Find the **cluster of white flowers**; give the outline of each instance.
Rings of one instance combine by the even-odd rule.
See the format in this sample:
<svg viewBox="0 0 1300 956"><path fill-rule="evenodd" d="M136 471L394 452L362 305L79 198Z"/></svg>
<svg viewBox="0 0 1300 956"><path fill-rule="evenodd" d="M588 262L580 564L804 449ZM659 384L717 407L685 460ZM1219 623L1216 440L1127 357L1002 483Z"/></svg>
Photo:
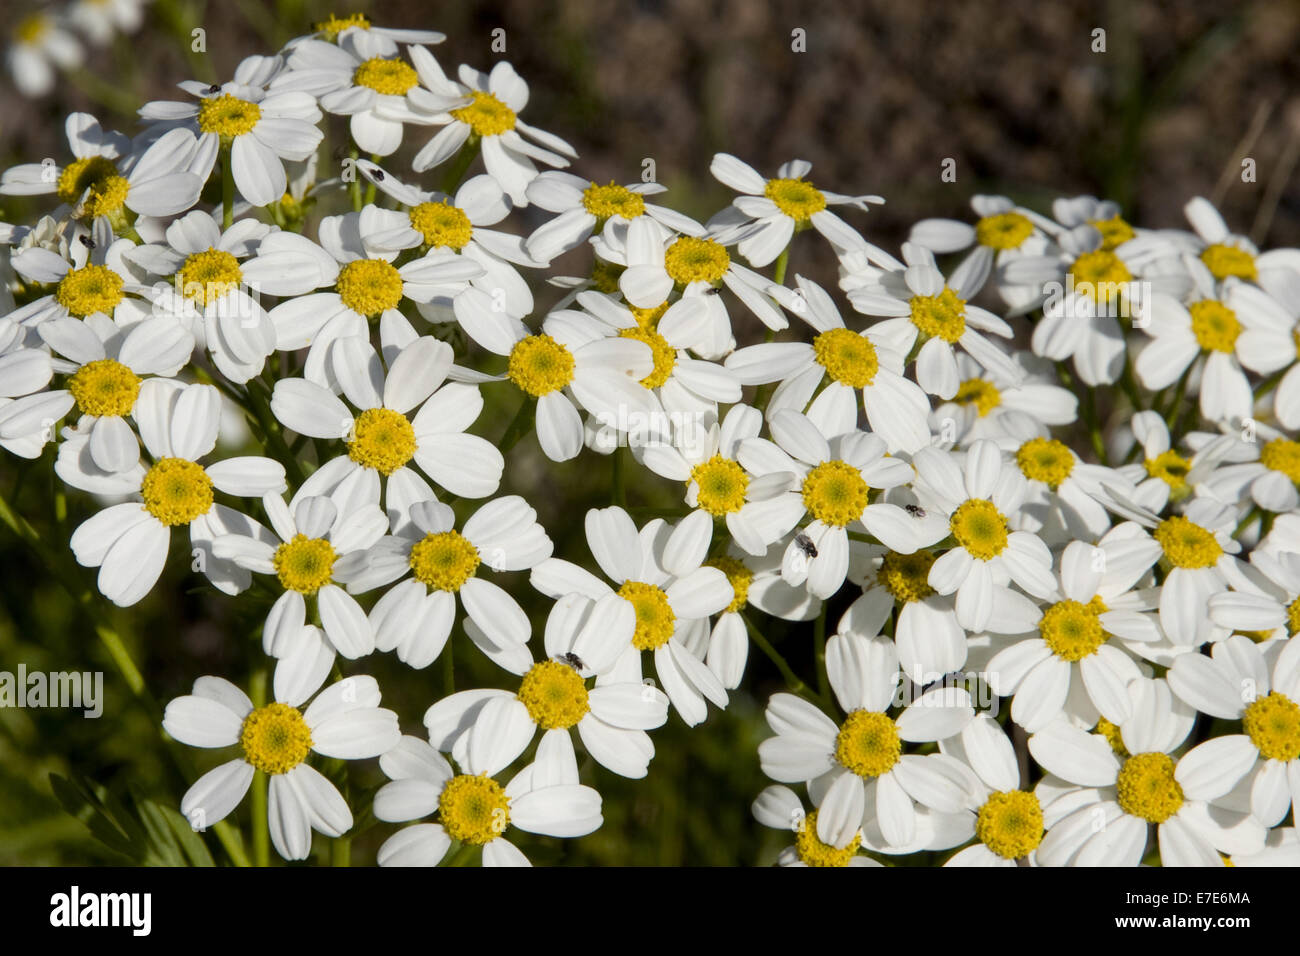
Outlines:
<svg viewBox="0 0 1300 956"><path fill-rule="evenodd" d="M1300 864L1300 511L1300 249L1258 250L1201 198L1186 206L1193 231L1137 228L1094 197L1060 198L1045 216L1000 197L975 196L973 222L919 221L897 259L842 218L884 200L825 191L797 159L766 177L733 155L717 154L710 170L737 198L705 224L663 205L658 183L598 184L568 173L573 147L522 119L530 89L508 63L447 74L430 51L440 33L382 29L359 17L331 19L273 56L250 56L224 85L181 82L186 99L147 103L134 140L73 114L67 165L28 164L4 172L0 193L51 194L60 205L36 224L0 226L13 268L0 330L0 447L34 459L53 441L56 477L104 506L71 534L70 548L111 602L130 607L155 588L181 526L213 587L266 605L261 646L274 673L270 703L212 676L166 707L165 731L186 744L241 752L192 784L181 810L207 826L230 814L261 773L269 776L269 836L287 860L309 856L313 830L338 838L357 811L308 758L378 759L390 781L373 798L374 817L398 824L379 852L380 865L431 865L480 845L485 865L528 863L506 830L577 838L602 825L601 794L579 780L577 748L614 775L645 777L670 710L695 727L743 684L751 643L778 664L790 687L769 700L756 820L793 833L783 865L875 865L901 854L941 851L952 865ZM617 504L585 513L586 553L560 558L526 498L498 493L513 449L531 434L548 460L618 454L627 486L676 486L681 508L641 524ZM433 664L458 626L502 673L501 687L466 689L429 701L423 737L404 735L361 659L390 652L414 670ZM325 114L347 116L355 152L338 180L316 181ZM528 279L578 247L590 250L589 276L550 278L564 300L539 316ZM767 636L771 618L797 623L818 672L800 681ZM223 406L243 411L265 456L221 457ZM840 294L787 270L792 252L838 259ZM470 433L493 390L521 407L517 418ZM529 235L509 230L510 214L532 205L549 214ZM539 636L518 600L526 570L533 604L550 604ZM420 143L410 175L383 165L405 140ZM311 205L333 199L353 210L314 219ZM827 638L829 603L846 609Z"/></svg>
<svg viewBox="0 0 1300 956"><path fill-rule="evenodd" d="M96 47L106 46L115 36L134 34L141 25L145 8L152 0L73 0L56 9L38 9L16 22L6 56L6 65L14 85L22 96L35 98L48 94L56 85L59 70L73 70L83 65L85 54L81 39Z"/></svg>

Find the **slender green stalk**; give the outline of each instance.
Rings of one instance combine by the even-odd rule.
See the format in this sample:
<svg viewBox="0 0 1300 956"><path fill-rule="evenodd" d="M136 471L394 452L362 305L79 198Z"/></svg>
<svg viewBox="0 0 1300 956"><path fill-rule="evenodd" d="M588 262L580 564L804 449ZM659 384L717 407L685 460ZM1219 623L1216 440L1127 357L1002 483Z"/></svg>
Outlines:
<svg viewBox="0 0 1300 956"><path fill-rule="evenodd" d="M773 282L778 285L784 285L789 259L790 250L793 240L782 250L775 263L773 278Z"/></svg>
<svg viewBox="0 0 1300 956"><path fill-rule="evenodd" d="M534 423L536 404L536 400L524 394L522 403L497 444L502 455L507 454L523 436L531 430Z"/></svg>
<svg viewBox="0 0 1300 956"><path fill-rule="evenodd" d="M257 769L253 780L251 806L253 833L253 843L255 866L266 868L269 864L269 844L268 801L269 776L263 770ZM254 670L250 679L249 694L256 708L266 705L267 685L267 671L265 666L260 666Z"/></svg>
<svg viewBox="0 0 1300 956"><path fill-rule="evenodd" d="M354 147L349 154L352 160L351 179L349 186L349 191L354 212L360 212L363 206L363 200L360 177L357 171L356 161L359 157L359 150Z"/></svg>
<svg viewBox="0 0 1300 956"><path fill-rule="evenodd" d="M232 147L228 144L221 146L222 182L222 212L223 230L230 228L233 223L234 182L233 174Z"/></svg>
<svg viewBox="0 0 1300 956"><path fill-rule="evenodd" d="M781 674L789 691L795 694L817 699L821 696L795 674L785 659L758 629L746 613L741 616L752 641L772 662Z"/></svg>
<svg viewBox="0 0 1300 956"><path fill-rule="evenodd" d="M611 504L622 507L626 505L625 469L625 448L621 443L614 448L611 455L612 465Z"/></svg>
<svg viewBox="0 0 1300 956"><path fill-rule="evenodd" d="M440 186L441 191L449 195L454 193L472 163L480 151L481 140L478 135L471 133L446 171Z"/></svg>

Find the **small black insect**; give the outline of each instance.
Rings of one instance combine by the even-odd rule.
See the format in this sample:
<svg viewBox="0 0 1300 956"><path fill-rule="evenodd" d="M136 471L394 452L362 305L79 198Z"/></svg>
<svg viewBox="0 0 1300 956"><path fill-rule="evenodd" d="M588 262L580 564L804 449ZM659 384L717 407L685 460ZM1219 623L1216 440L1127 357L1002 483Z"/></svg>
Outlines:
<svg viewBox="0 0 1300 956"><path fill-rule="evenodd" d="M807 558L816 558L819 552L812 540L805 533L800 533L795 538L795 544Z"/></svg>
<svg viewBox="0 0 1300 956"><path fill-rule="evenodd" d="M216 84L212 84L206 89L206 94L210 95L218 93L221 91L221 86Z"/></svg>
<svg viewBox="0 0 1300 956"><path fill-rule="evenodd" d="M576 671L586 670L586 666L579 656L570 651L557 656L556 660L572 668Z"/></svg>
<svg viewBox="0 0 1300 956"><path fill-rule="evenodd" d="M384 181L385 175L381 169L376 168L372 170L372 175L375 180L380 181Z"/></svg>
<svg viewBox="0 0 1300 956"><path fill-rule="evenodd" d="M926 513L924 509L916 505L910 504L905 505L905 509L913 518L922 518L926 517Z"/></svg>
<svg viewBox="0 0 1300 956"><path fill-rule="evenodd" d="M80 242L88 249L94 249L96 245L95 241L87 235L82 235L78 237Z"/></svg>
<svg viewBox="0 0 1300 956"><path fill-rule="evenodd" d="M719 295L721 291L721 288L711 286L705 290L703 294L708 295Z"/></svg>

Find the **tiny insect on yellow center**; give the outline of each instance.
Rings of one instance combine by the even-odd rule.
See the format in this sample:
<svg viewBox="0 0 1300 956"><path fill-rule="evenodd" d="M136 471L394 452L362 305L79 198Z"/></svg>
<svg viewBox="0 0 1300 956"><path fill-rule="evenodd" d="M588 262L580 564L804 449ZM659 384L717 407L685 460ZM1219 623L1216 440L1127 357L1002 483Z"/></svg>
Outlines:
<svg viewBox="0 0 1300 956"><path fill-rule="evenodd" d="M1093 226L1101 233L1103 242L1101 247L1102 251L1111 251L1136 236L1136 232L1129 223L1128 223L1117 214L1111 218L1103 220L1089 220L1088 224Z"/></svg>
<svg viewBox="0 0 1300 956"><path fill-rule="evenodd" d="M124 281L113 269L103 265L87 265L81 268L69 271L59 282L54 294L54 299L74 317L83 318L96 313L103 313L111 316L116 306L122 302Z"/></svg>
<svg viewBox="0 0 1300 956"><path fill-rule="evenodd" d="M177 284L183 296L204 306L217 301L238 288L242 281L242 272L235 256L227 251L210 248L205 251L189 255L177 274Z"/></svg>
<svg viewBox="0 0 1300 956"><path fill-rule="evenodd" d="M360 64L354 72L353 81L355 85L371 89L382 95L402 96L419 83L419 78L415 69L399 59L392 58L374 57Z"/></svg>
<svg viewBox="0 0 1300 956"><path fill-rule="evenodd" d="M491 92L475 91L471 95L471 102L463 107L452 110L450 114L453 118L470 126L473 133L481 137L499 135L514 129L516 122L516 114Z"/></svg>
<svg viewBox="0 0 1300 956"><path fill-rule="evenodd" d="M417 449L413 427L405 415L386 408L374 408L363 411L354 421L351 439L346 442L348 453L351 460L365 467L374 469L384 476L388 476L411 460Z"/></svg>
<svg viewBox="0 0 1300 956"><path fill-rule="evenodd" d="M958 404L974 406L979 417L984 417L1001 404L1001 393L993 383L983 379L970 379L961 383L953 399Z"/></svg>
<svg viewBox="0 0 1300 956"><path fill-rule="evenodd" d="M446 784L439 798L439 821L449 837L464 844L483 845L499 837L508 826L510 801L501 785L485 775L458 775Z"/></svg>
<svg viewBox="0 0 1300 956"><path fill-rule="evenodd" d="M834 381L855 389L871 386L880 367L875 345L867 338L846 328L833 328L817 335L813 343L815 361L823 367Z"/></svg>
<svg viewBox="0 0 1300 956"><path fill-rule="evenodd" d="M305 761L313 744L310 731L301 713L295 707L277 702L252 710L244 720L239 742L246 761L255 768L269 774L276 775L288 772Z"/></svg>
<svg viewBox="0 0 1300 956"><path fill-rule="evenodd" d="M411 548L409 562L414 577L431 589L448 592L457 592L476 573L481 561L477 548L457 530L428 534Z"/></svg>
<svg viewBox="0 0 1300 956"><path fill-rule="evenodd" d="M603 221L617 215L630 220L640 217L645 211L645 204L642 196L612 181L606 185L599 185L593 182L584 190L581 201L584 209L599 220Z"/></svg>
<svg viewBox="0 0 1300 956"><path fill-rule="evenodd" d="M1261 450L1260 461L1266 468L1283 474L1294 483L1300 484L1300 443L1290 439L1278 438L1267 442Z"/></svg>
<svg viewBox="0 0 1300 956"><path fill-rule="evenodd" d="M633 605L636 621L632 644L640 650L654 650L666 644L671 638L675 629L676 617L665 592L661 588L647 583L628 580L619 588L618 594Z"/></svg>
<svg viewBox="0 0 1300 956"><path fill-rule="evenodd" d="M1035 438L1021 445L1016 454L1017 463L1025 477L1031 480L1043 482L1053 489L1058 488L1072 473L1075 461L1069 447L1062 442L1054 439Z"/></svg>
<svg viewBox="0 0 1300 956"><path fill-rule="evenodd" d="M545 333L522 338L512 349L508 361L507 378L527 394L536 398L564 388L573 380L575 365L574 355L567 348Z"/></svg>
<svg viewBox="0 0 1300 956"><path fill-rule="evenodd" d="M1244 249L1224 244L1211 244L1199 254L1201 261L1209 270L1216 280L1221 281L1231 277L1254 281L1258 278L1257 266L1253 255Z"/></svg>
<svg viewBox="0 0 1300 956"><path fill-rule="evenodd" d="M1044 818L1040 803L1032 792L1018 791L993 792L977 812L976 836L987 848L1000 857L1011 860L1023 858L1037 848L1043 838Z"/></svg>
<svg viewBox="0 0 1300 956"><path fill-rule="evenodd" d="M843 527L860 518L868 505L870 488L857 468L843 461L833 460L818 465L811 469L802 482L801 491L803 503L810 514L830 526Z"/></svg>
<svg viewBox="0 0 1300 956"><path fill-rule="evenodd" d="M1255 700L1246 709L1242 719L1244 729L1264 759L1288 763L1300 757L1300 705L1284 694L1274 691L1266 696Z"/></svg>
<svg viewBox="0 0 1300 956"><path fill-rule="evenodd" d="M400 273L391 263L381 259L364 259L348 263L339 270L336 287L343 305L364 316L373 316L397 307L401 301L404 285Z"/></svg>
<svg viewBox="0 0 1300 956"><path fill-rule="evenodd" d="M740 511L745 506L745 497L750 478L736 461L719 455L715 455L709 459L692 467L689 481L696 485L698 506L716 518Z"/></svg>
<svg viewBox="0 0 1300 956"><path fill-rule="evenodd" d="M1237 339L1242 331L1242 327L1234 311L1220 302L1213 300L1202 300L1192 304L1189 308L1192 321L1192 331L1200 347L1207 352L1214 351L1232 354Z"/></svg>
<svg viewBox="0 0 1300 956"><path fill-rule="evenodd" d="M990 500L983 499L970 499L959 506L950 518L950 530L958 542L974 558L987 561L1001 553L1007 545L1009 532L1007 520Z"/></svg>
<svg viewBox="0 0 1300 956"><path fill-rule="evenodd" d="M777 178L766 181L763 194L774 203L782 213L800 224L807 223L813 215L825 209L827 204L825 195L808 181L797 178Z"/></svg>
<svg viewBox="0 0 1300 956"><path fill-rule="evenodd" d="M187 524L210 511L214 499L211 479L200 465L185 459L162 457L146 473L140 485L144 508L161 523L167 526Z"/></svg>
<svg viewBox="0 0 1300 956"><path fill-rule="evenodd" d="M855 710L848 715L837 734L835 748L835 757L842 766L861 777L874 778L890 771L900 758L902 743L894 721L885 714L864 710Z"/></svg>
<svg viewBox="0 0 1300 956"><path fill-rule="evenodd" d="M1098 304L1107 305L1122 297L1133 277L1125 263L1111 251L1099 249L1080 255L1068 269L1076 293L1091 299Z"/></svg>
<svg viewBox="0 0 1300 956"><path fill-rule="evenodd" d="M1163 823L1178 812L1184 801L1184 794L1174 775L1175 763L1167 754L1157 752L1135 754L1128 758L1120 769L1117 780L1117 801L1126 813L1155 824Z"/></svg>
<svg viewBox="0 0 1300 956"><path fill-rule="evenodd" d="M559 729L566 730L578 724L589 711L588 691L582 678L575 669L559 661L547 660L533 665L521 680L518 697L535 723L545 730Z"/></svg>
<svg viewBox="0 0 1300 956"><path fill-rule="evenodd" d="M654 365L650 374L641 380L640 384L649 389L657 388L665 384L670 378L676 362L676 352L666 338L653 329L640 326L634 328L627 328L619 331L619 336L642 342L650 348Z"/></svg>
<svg viewBox="0 0 1300 956"><path fill-rule="evenodd" d="M1004 212L981 218L975 225L976 240L978 244L1000 251L1019 248L1033 233L1034 229L1033 223L1024 215L1013 212Z"/></svg>
<svg viewBox="0 0 1300 956"><path fill-rule="evenodd" d="M282 543L276 550L272 561L282 586L286 589L308 595L315 594L322 587L329 583L333 566L338 556L331 544L323 538L310 538L302 534L297 534L290 541Z"/></svg>
<svg viewBox="0 0 1300 956"><path fill-rule="evenodd" d="M121 417L130 413L138 396L141 380L130 368L112 359L102 359L89 362L71 376L67 386L81 412L98 417Z"/></svg>
<svg viewBox="0 0 1300 956"><path fill-rule="evenodd" d="M928 337L938 337L949 343L956 343L965 332L965 302L952 289L945 287L939 294L931 296L914 295L910 300L910 316L913 323L922 334Z"/></svg>
<svg viewBox="0 0 1300 956"><path fill-rule="evenodd" d="M56 185L57 196L63 202L70 205L80 200L87 190L94 190L108 179L118 176L116 167L113 161L103 156L93 156L71 161L61 172Z"/></svg>
<svg viewBox="0 0 1300 956"><path fill-rule="evenodd" d="M936 593L928 582L928 575L936 557L931 551L919 550L911 554L886 553L876 574L876 583L887 591L900 604L922 601Z"/></svg>
<svg viewBox="0 0 1300 956"><path fill-rule="evenodd" d="M753 581L754 575L753 571L740 560L727 556L722 556L706 561L706 566L714 567L724 572L733 590L733 599L722 613L732 613L740 611L745 607L750 587Z"/></svg>
<svg viewBox="0 0 1300 956"><path fill-rule="evenodd" d="M1182 516L1175 516L1162 521L1153 532L1153 537L1161 545L1164 555L1174 567L1188 569L1208 568L1214 566L1223 554L1223 550L1213 533Z"/></svg>
<svg viewBox="0 0 1300 956"><path fill-rule="evenodd" d="M685 236L675 240L665 252L665 271L677 284L686 285L699 281L715 283L722 279L730 266L730 257L724 246L714 240Z"/></svg>
<svg viewBox="0 0 1300 956"><path fill-rule="evenodd" d="M226 139L250 133L261 118L261 107L257 104L229 94L204 99L199 103L197 121L201 133L214 134Z"/></svg>
<svg viewBox="0 0 1300 956"><path fill-rule="evenodd" d="M1060 659L1072 662L1081 660L1095 653L1108 638L1100 621L1100 615L1108 610L1098 596L1086 603L1070 600L1059 601L1046 608L1039 623L1040 635L1053 653Z"/></svg>
<svg viewBox="0 0 1300 956"><path fill-rule="evenodd" d="M460 252L473 236L473 227L465 211L445 200L440 202L423 202L410 209L408 216L412 228L421 234L426 245L436 248L448 248Z"/></svg>
<svg viewBox="0 0 1300 956"><path fill-rule="evenodd" d="M817 834L817 825L818 811L814 810L801 820L796 831L796 850L799 860L809 867L819 867L834 868L847 867L861 845L861 831L856 832L851 840L843 848L837 848L822 842Z"/></svg>

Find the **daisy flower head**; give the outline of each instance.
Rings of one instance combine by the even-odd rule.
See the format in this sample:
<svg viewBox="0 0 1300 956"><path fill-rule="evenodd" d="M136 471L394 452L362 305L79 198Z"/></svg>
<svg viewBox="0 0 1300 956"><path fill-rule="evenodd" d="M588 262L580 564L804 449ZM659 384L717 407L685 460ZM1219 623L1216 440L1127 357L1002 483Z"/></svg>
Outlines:
<svg viewBox="0 0 1300 956"><path fill-rule="evenodd" d="M459 774L433 746L414 736L404 736L396 748L382 756L379 764L391 781L375 794L374 814L381 821L403 823L436 815L438 821L407 826L388 838L378 851L379 866L436 866L446 857L453 840L466 849L481 848L482 866L531 866L526 856L505 835L509 828L561 838L579 837L595 831L603 824L601 795L595 789L581 784L572 743L567 735L545 736L538 747L537 756L503 787L469 752Z"/></svg>
<svg viewBox="0 0 1300 956"><path fill-rule="evenodd" d="M425 89L412 92L413 104L437 111L430 122L443 127L414 157L411 168L421 173L446 161L468 143L480 147L486 171L519 208L528 206L527 188L539 173L532 160L561 169L578 155L569 144L556 135L526 124L518 115L529 101L529 87L508 62L500 61L486 74L462 64L458 72L459 82L449 79L432 55L421 47L410 47L409 53Z"/></svg>
<svg viewBox="0 0 1300 956"><path fill-rule="evenodd" d="M1288 433L1252 419L1247 432L1244 418L1233 422L1223 422L1220 426L1226 434L1231 428L1239 428L1235 435L1227 436L1232 443L1231 451L1224 450L1222 464L1202 482L1202 493L1245 505L1252 504L1276 515L1294 511L1300 504L1300 443L1289 437ZM1225 436L1208 433L1186 435L1188 444L1201 450L1212 443L1221 444Z"/></svg>
<svg viewBox="0 0 1300 956"><path fill-rule="evenodd" d="M84 60L84 50L73 34L67 30L63 22L49 12L35 12L17 23L6 56L6 65L16 87L21 94L29 98L44 96L53 88L56 80L56 69L76 69Z"/></svg>
<svg viewBox="0 0 1300 956"><path fill-rule="evenodd" d="M806 813L802 801L794 791L784 785L771 785L762 791L751 807L754 818L765 826L794 833L795 843L782 849L776 864L785 867L874 867L883 865L860 852L862 808L853 801L861 801L862 788L858 787L841 808L845 811L840 818L823 815L818 808Z"/></svg>
<svg viewBox="0 0 1300 956"><path fill-rule="evenodd" d="M1300 280L1300 257L1295 249L1279 249L1261 253L1256 245L1245 235L1232 233L1223 217L1210 201L1198 196L1190 200L1184 207L1184 213L1197 238L1195 254L1199 263L1218 282L1233 278L1262 285L1267 288L1277 288L1282 284L1293 284Z"/></svg>
<svg viewBox="0 0 1300 956"><path fill-rule="evenodd" d="M1132 502L1156 514L1170 505L1180 505L1204 486L1214 486L1217 469L1236 452L1237 443L1232 436L1222 436L1204 444L1191 455L1185 457L1173 447L1168 425L1158 412L1142 411L1131 416L1130 427L1134 438L1141 447L1143 462L1120 466L1115 470L1133 487Z"/></svg>
<svg viewBox="0 0 1300 956"><path fill-rule="evenodd" d="M741 348L727 357L726 367L736 373L743 385L778 383L765 410L769 420L783 408L805 413L829 433L844 433L857 427L857 395L859 391L870 429L886 441L890 450L910 453L929 443L932 437L926 420L931 408L924 390L904 376L904 354L896 350L894 338L878 334L874 328L858 332L847 329L835 304L823 288L799 275L794 290L772 284L767 291L783 306L805 321L816 334L811 344L798 342L766 343Z"/></svg>
<svg viewBox="0 0 1300 956"><path fill-rule="evenodd" d="M1025 440L1011 435L998 440L997 444L1008 452L1027 482L1027 495L1019 513L1013 517L1012 524L1019 530L1031 530L1052 547L1077 539L1097 539L1111 527L1111 517L1107 507L1115 503L1110 489L1131 496L1135 490L1116 469L1086 462L1063 441L1039 434Z"/></svg>
<svg viewBox="0 0 1300 956"><path fill-rule="evenodd" d="M330 13L325 19L312 24L313 33L309 37L337 43L341 37L348 35L353 31L361 31L367 33L379 43L379 54L388 57L395 56L399 50L399 44L432 45L442 43L447 36L439 31L383 27L375 25L365 14L355 13L342 18ZM293 48L306 37L290 40L285 48Z"/></svg>
<svg viewBox="0 0 1300 956"><path fill-rule="evenodd" d="M1235 568L1239 573L1230 580L1230 590L1214 595L1208 603L1209 614L1216 624L1262 643L1290 637L1300 632L1300 554L1292 550L1274 550L1273 541L1267 538L1250 554L1249 563ZM1284 515L1275 522L1269 538L1279 533L1288 534L1294 515Z"/></svg>
<svg viewBox="0 0 1300 956"><path fill-rule="evenodd" d="M1071 391L1060 386L1051 365L1026 351L1014 351L1010 357L1023 373L1016 379L1008 379L985 370L967 354L957 355L959 386L953 398L937 405L930 416L930 429L941 446L966 446L980 439L1002 440L1011 435L1021 439L1046 436L1050 427L1072 425L1078 418L1078 399Z"/></svg>
<svg viewBox="0 0 1300 956"><path fill-rule="evenodd" d="M191 548L202 552L199 566L216 588L232 595L250 586L250 572L213 554L214 538L226 533L247 532L254 524L243 514L214 501L214 491L241 497L255 497L286 490L284 466L270 458L251 456L229 458L206 466L198 463L216 447L221 417L220 395L212 385L187 385L164 378L149 378L142 383L132 413L152 465L140 463L112 476L112 485L95 489L138 496L138 500L111 505L80 524L69 543L79 564L99 568L98 589L121 608L134 605L150 591L163 570L173 526L189 526ZM89 455L63 455L62 469L79 467Z"/></svg>
<svg viewBox="0 0 1300 956"><path fill-rule="evenodd" d="M775 178L765 179L748 164L730 154L716 153L709 170L718 181L742 194L729 207L740 215L724 218L727 231L739 235L737 249L756 269L768 265L785 249L797 231L814 228L838 251L860 247L864 242L861 235L827 207L847 204L865 212L874 204L884 204L884 198L874 195L848 196L819 189L806 178L813 164L798 159L782 164ZM713 227L723 223L709 223Z"/></svg>
<svg viewBox="0 0 1300 956"><path fill-rule="evenodd" d="M144 8L151 0L78 0L69 6L67 13L68 22L89 39L92 44L99 46L107 45L115 35L129 35L136 32L142 23Z"/></svg>
<svg viewBox="0 0 1300 956"><path fill-rule="evenodd" d="M64 205L72 207L87 197L87 190L95 188L104 196L114 191L105 181L110 177L119 176L117 162L131 154L132 146L130 139L120 132L105 130L92 114L73 111L64 122L65 134L73 160L61 166L50 162L19 164L4 171L0 178L0 195L42 195L55 194Z"/></svg>
<svg viewBox="0 0 1300 956"><path fill-rule="evenodd" d="M1242 366L1261 376L1281 375L1273 394L1272 411L1278 422L1286 429L1295 430L1300 427L1300 344L1297 325L1300 320L1300 306L1294 294L1288 291L1289 281L1275 281L1294 273L1271 269L1260 278L1260 285L1240 281L1232 283L1225 296L1224 308L1253 316L1254 321L1243 327L1237 342L1237 354Z"/></svg>
<svg viewBox="0 0 1300 956"><path fill-rule="evenodd" d="M311 754L346 760L371 759L392 750L402 740L396 713L380 707L380 689L371 676L347 676L317 693L321 682L288 695L276 694L274 702L257 707L243 691L225 679L210 676L196 679L191 695L174 698L166 707L162 727L175 739L190 746L211 749L240 746L241 755L207 772L185 793L180 812L198 829L215 824L230 814L242 800L258 771L269 775L268 824L273 845L284 860L305 860L311 851L312 829L333 838L352 828L353 815L336 786L306 761Z"/></svg>

